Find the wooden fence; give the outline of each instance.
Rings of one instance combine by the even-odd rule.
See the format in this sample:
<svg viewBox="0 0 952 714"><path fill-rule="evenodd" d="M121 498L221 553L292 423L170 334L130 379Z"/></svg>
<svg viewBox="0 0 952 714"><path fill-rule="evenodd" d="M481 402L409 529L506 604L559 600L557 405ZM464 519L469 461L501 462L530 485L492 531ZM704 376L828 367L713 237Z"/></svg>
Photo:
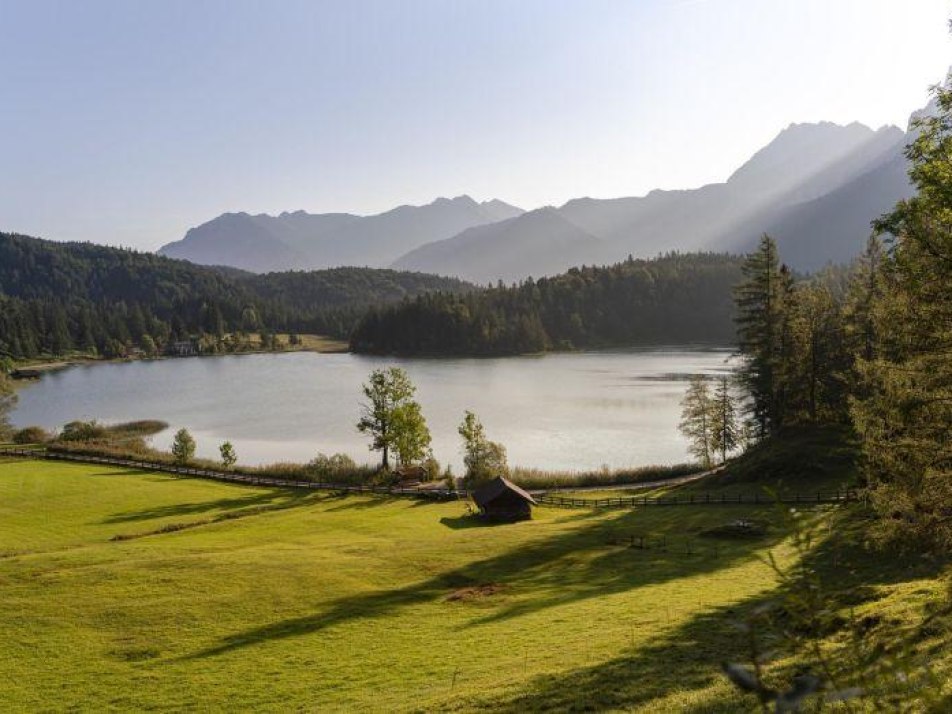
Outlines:
<svg viewBox="0 0 952 714"><path fill-rule="evenodd" d="M380 486L339 484L313 481L285 479L262 475L253 475L140 460L36 449L10 448L0 448L0 456L4 455L119 466L200 478L205 478L251 485L339 492L406 496L441 501L467 497L467 492L444 489L422 489Z"/></svg>
<svg viewBox="0 0 952 714"><path fill-rule="evenodd" d="M790 494L775 496L756 492L744 494L708 493L681 494L654 497L642 496L600 498L590 499L542 494L535 497L538 504L567 508L625 508L655 506L742 505L801 504L838 504L860 500L859 494L853 490L843 490Z"/></svg>
<svg viewBox="0 0 952 714"><path fill-rule="evenodd" d="M253 475L140 460L69 452L52 451L39 448L0 447L0 455L6 455L118 466L253 485L348 493L361 493L408 497L436 501L464 499L470 495L466 490L434 489L421 489L390 486L352 485L313 481L285 479L263 475ZM699 506L796 504L841 504L860 500L860 495L853 489L788 494L777 497L757 492L744 494L700 493L653 497L643 496L597 498L593 499L560 496L541 492L534 495L539 506L598 509L658 506Z"/></svg>

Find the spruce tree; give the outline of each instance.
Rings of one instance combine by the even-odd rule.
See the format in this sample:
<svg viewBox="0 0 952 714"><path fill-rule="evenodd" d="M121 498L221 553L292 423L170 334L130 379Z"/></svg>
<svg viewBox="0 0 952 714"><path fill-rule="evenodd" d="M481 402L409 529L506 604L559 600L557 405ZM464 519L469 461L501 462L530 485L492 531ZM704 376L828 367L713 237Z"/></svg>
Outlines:
<svg viewBox="0 0 952 714"><path fill-rule="evenodd" d="M778 398L778 370L782 354L784 331L783 294L790 282L781 272L776 243L764 233L757 249L747 256L742 266L743 281L735 288L739 348L746 360L740 370L740 379L750 396L750 410L761 437L768 435L778 428L782 420L782 400Z"/></svg>
<svg viewBox="0 0 952 714"><path fill-rule="evenodd" d="M728 454L733 451L739 446L740 438L736 415L736 405L735 400L730 390L729 378L725 376L720 378L716 389L711 400L711 417L712 421L711 442L712 451L720 454L721 463L726 462Z"/></svg>
<svg viewBox="0 0 952 714"><path fill-rule="evenodd" d="M899 537L947 549L952 543L952 332L952 172L952 89L936 88L937 114L917 121L917 137L907 150L911 178L918 195L897 204L895 210L876 223L878 231L890 237L891 249L879 273L883 288L872 309L873 350L857 363L864 384L853 408L854 420L862 441L872 501L883 516L881 534L887 537Z"/></svg>

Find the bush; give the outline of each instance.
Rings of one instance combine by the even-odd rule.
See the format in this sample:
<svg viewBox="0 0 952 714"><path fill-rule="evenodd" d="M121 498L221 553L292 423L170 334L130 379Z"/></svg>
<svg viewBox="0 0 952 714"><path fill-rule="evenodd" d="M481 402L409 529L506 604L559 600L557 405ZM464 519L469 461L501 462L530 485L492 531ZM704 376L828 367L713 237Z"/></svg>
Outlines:
<svg viewBox="0 0 952 714"><path fill-rule="evenodd" d="M96 440L105 438L107 434L107 429L96 421L84 421L78 420L67 423L62 429L58 437L58 441L71 442L90 442Z"/></svg>
<svg viewBox="0 0 952 714"><path fill-rule="evenodd" d="M40 426L29 426L15 432L13 436L13 443L22 445L29 444L39 444L48 442L52 439L52 435Z"/></svg>
<svg viewBox="0 0 952 714"><path fill-rule="evenodd" d="M311 461L307 465L307 471L309 475L319 480L324 480L333 481L342 476L351 474L357 469L357 465L349 456L339 453L330 456L320 453Z"/></svg>

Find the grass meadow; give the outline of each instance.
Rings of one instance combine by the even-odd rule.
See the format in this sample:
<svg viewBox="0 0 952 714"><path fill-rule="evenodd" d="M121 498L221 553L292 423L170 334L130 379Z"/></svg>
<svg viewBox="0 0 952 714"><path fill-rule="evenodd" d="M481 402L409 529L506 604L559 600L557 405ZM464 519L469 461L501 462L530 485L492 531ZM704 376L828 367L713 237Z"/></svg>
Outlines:
<svg viewBox="0 0 952 714"><path fill-rule="evenodd" d="M75 711L190 710L532 711L544 709L729 712L751 707L720 674L720 662L742 657L744 645L734 625L741 613L773 595L779 580L764 558L769 551L784 567L803 555L792 547L785 518L772 507L734 506L597 511L538 508L532 521L492 527L473 525L462 502L436 504L391 498L342 496L250 487L89 465L0 459L0 624L6 645L0 651L0 701L13 710ZM848 576L877 580L870 602L895 602L897 617L910 616L939 596L937 573L918 564L893 566L886 575L870 565ZM755 518L772 523L765 537L714 542L699 533L736 518ZM670 537L668 550L629 548L631 534ZM839 517L831 506L808 511L815 522Z"/></svg>

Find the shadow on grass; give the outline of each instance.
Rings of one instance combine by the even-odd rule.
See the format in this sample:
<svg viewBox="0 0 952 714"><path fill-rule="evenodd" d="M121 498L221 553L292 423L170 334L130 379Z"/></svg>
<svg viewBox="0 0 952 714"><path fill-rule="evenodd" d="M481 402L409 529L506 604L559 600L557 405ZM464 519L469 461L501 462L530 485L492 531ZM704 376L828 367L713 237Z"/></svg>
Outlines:
<svg viewBox="0 0 952 714"><path fill-rule="evenodd" d="M783 591L779 589L736 604L702 612L676 629L616 658L597 665L532 679L520 693L500 698L489 696L484 699L465 702L470 708L514 714L530 711L587 711L611 709L627 710L642 707L663 712L666 698L679 691L695 692L695 696L690 704L679 703L679 710L693 714L709 714L756 710L756 699L745 697L726 684L719 665L726 661L747 661L750 656L737 625L751 611L769 601L776 601ZM862 519L848 514L841 531L831 535L804 557L805 568L818 574L837 608L846 608L875 601L882 596L876 586L902 583L940 575L949 561L897 558L894 554L870 552L862 544ZM908 631L892 637L891 646L916 645L918 636L914 627L911 635ZM952 703L952 695L930 711L949 711L941 707ZM726 686L704 692L719 683Z"/></svg>
<svg viewBox="0 0 952 714"><path fill-rule="evenodd" d="M366 510L394 503L395 497L384 495L357 496L344 492L346 493L336 494L330 497L341 502L337 505L326 508L326 512L335 512L355 510Z"/></svg>
<svg viewBox="0 0 952 714"><path fill-rule="evenodd" d="M475 528L480 528L503 527L511 524L490 521L473 514L453 517L443 517L439 519L440 524L453 530L459 530Z"/></svg>
<svg viewBox="0 0 952 714"><path fill-rule="evenodd" d="M265 642L311 634L345 622L391 616L394 612L410 606L442 599L461 582L505 584L517 598L514 603L473 624L509 619L570 602L576 602L681 578L712 572L754 555L766 542L740 543L719 550L717 557L682 557L676 554L648 554L617 545L609 545L610 535L619 529L637 525L642 517L639 513L626 512L582 525L576 529L542 541L522 545L505 552L405 587L338 599L312 614L259 626L225 637L216 645L183 658L187 660L219 655ZM523 523L507 527L532 528L533 524Z"/></svg>
<svg viewBox="0 0 952 714"><path fill-rule="evenodd" d="M298 504L314 499L306 499L310 494L287 490L269 490L264 492L251 494L240 498L225 498L193 503L178 503L135 511L113 514L100 522L104 524L115 524L137 522L163 518L202 514L214 511L238 511L246 508L290 504Z"/></svg>

